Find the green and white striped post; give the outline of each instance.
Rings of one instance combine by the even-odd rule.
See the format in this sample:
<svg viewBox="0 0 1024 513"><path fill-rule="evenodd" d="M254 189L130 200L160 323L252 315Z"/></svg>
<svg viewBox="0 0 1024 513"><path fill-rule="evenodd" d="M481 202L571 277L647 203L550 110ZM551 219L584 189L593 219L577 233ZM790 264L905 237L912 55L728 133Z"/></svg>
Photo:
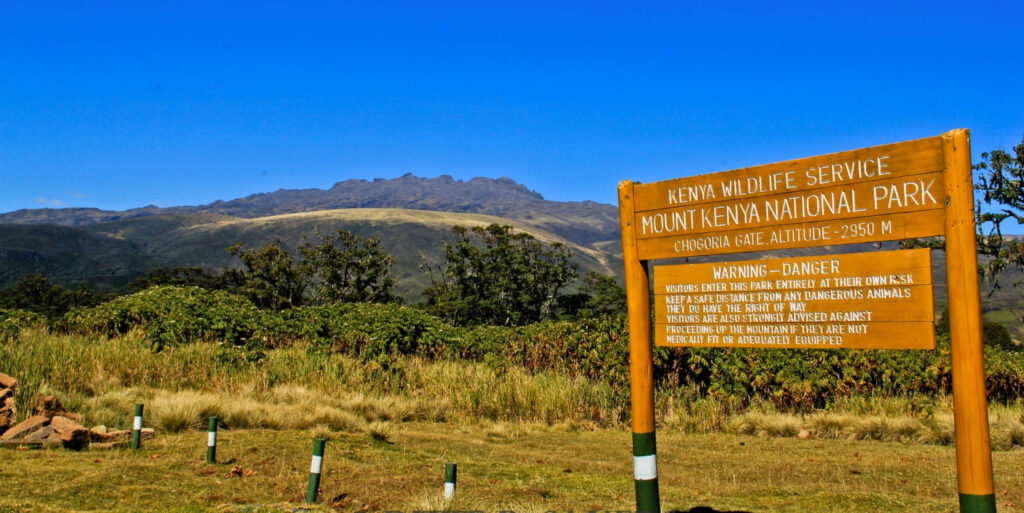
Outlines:
<svg viewBox="0 0 1024 513"><path fill-rule="evenodd" d="M637 512L655 513L660 512L660 503L657 474L656 453L656 441L654 431L647 433L633 433L633 459Z"/></svg>
<svg viewBox="0 0 1024 513"><path fill-rule="evenodd" d="M131 448L136 450L141 448L141 432L142 426L143 404L135 404L135 412L133 422L132 437Z"/></svg>
<svg viewBox="0 0 1024 513"><path fill-rule="evenodd" d="M209 419L208 434L208 440L206 458L207 464L212 464L216 463L216 450L217 428L217 417L212 415Z"/></svg>
<svg viewBox="0 0 1024 513"><path fill-rule="evenodd" d="M317 498L320 480L322 462L326 440L323 438L316 438L314 442L314 449L311 463L309 480L305 502L308 504L314 504Z"/></svg>
<svg viewBox="0 0 1024 513"><path fill-rule="evenodd" d="M457 467L457 463L445 463L444 499L449 500L454 497L456 489Z"/></svg>

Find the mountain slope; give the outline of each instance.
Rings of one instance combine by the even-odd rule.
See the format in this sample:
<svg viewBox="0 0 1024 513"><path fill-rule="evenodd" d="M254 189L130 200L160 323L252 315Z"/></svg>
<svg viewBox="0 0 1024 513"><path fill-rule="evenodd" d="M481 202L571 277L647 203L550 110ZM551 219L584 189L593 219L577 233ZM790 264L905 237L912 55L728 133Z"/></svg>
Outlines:
<svg viewBox="0 0 1024 513"><path fill-rule="evenodd" d="M248 219L208 213L176 213L127 218L75 227L48 225L0 225L0 265L5 270L0 276L0 287L7 287L29 272L45 273L57 282L71 284L83 281L108 288L121 288L133 279L156 267L194 266L214 270L239 264L238 259L224 252L224 248L240 242L251 249L279 239L291 250L307 240L315 240L315 233L332 233L340 228L363 236L380 238L383 248L396 259L393 272L397 282L397 292L410 299L417 299L429 281L419 267L426 261L436 264L441 261L441 243L448 238L453 225L484 226L494 223L511 225L547 243L561 243L572 249L581 272L592 271L615 275L621 267L621 257L567 240L559 236L513 220L477 214L436 212L418 210L362 208L333 210L279 215Z"/></svg>
<svg viewBox="0 0 1024 513"><path fill-rule="evenodd" d="M34 273L43 274L55 282L71 285L84 281L99 287L109 289L120 289L147 269L146 259L136 243L89 232L80 228L50 225L0 225L0 287L8 287L25 275Z"/></svg>
<svg viewBox="0 0 1024 513"><path fill-rule="evenodd" d="M394 273L399 294L409 298L417 297L428 284L427 276L418 268L425 260L437 264L441 259L441 241L446 240L453 225L484 226L494 223L513 225L517 229L528 232L546 243L560 242L571 248L575 254L574 260L580 267L581 273L591 270L614 275L622 262L612 256L522 224L491 216L397 209L343 209L245 219L237 218L179 228L149 240L144 246L146 254L162 266L197 266L216 268L237 264L237 259L222 252L224 248L236 242L244 242L247 247L254 247L279 239L290 249L305 242L304 236L313 241L316 233L331 233L341 228L363 236L380 238L382 247L395 258Z"/></svg>
<svg viewBox="0 0 1024 513"><path fill-rule="evenodd" d="M541 195L510 179L475 178L467 181L455 180L451 177L421 178L408 174L391 180L350 180L337 183L329 189L282 190L204 205L161 208L151 206L118 212L89 209L32 209L0 214L0 224L55 224L67 226L79 226L165 214L206 213L245 218L258 218L281 214L355 208L394 208L491 215L523 223L583 245L618 240L618 213L615 206L593 202L557 202L545 200Z"/></svg>

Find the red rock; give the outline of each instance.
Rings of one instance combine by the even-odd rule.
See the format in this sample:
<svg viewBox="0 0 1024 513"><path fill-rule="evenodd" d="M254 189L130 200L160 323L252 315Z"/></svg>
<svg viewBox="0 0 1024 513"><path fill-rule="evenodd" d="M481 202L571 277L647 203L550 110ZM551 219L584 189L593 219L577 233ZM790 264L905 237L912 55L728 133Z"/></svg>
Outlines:
<svg viewBox="0 0 1024 513"><path fill-rule="evenodd" d="M118 447L125 447L129 445L131 440L131 431L115 431L105 435L100 435L94 432L92 436L96 437L101 436L105 437L104 441L94 442L89 445L89 449L110 449ZM142 440L148 440L154 438L154 430L150 428L142 428L140 435Z"/></svg>
<svg viewBox="0 0 1024 513"><path fill-rule="evenodd" d="M65 434L80 432L88 432L88 429L67 417L58 415L53 417L51 420L50 426L54 432L64 435Z"/></svg>
<svg viewBox="0 0 1024 513"><path fill-rule="evenodd" d="M92 437L92 432L79 424L63 416L54 416L50 426L55 434L58 434L61 442L68 448L77 449L81 448L91 441Z"/></svg>
<svg viewBox="0 0 1024 513"><path fill-rule="evenodd" d="M53 432L51 426L46 426L24 437L23 439L28 441L37 440L43 440L47 439Z"/></svg>
<svg viewBox="0 0 1024 513"><path fill-rule="evenodd" d="M18 381L14 378L4 373L0 373L0 387L12 389L17 389Z"/></svg>
<svg viewBox="0 0 1024 513"><path fill-rule="evenodd" d="M50 419L44 416L37 416L29 417L29 418L17 424L9 429L0 436L0 439L7 440L18 438L22 438L33 432L46 426L50 423Z"/></svg>
<svg viewBox="0 0 1024 513"><path fill-rule="evenodd" d="M36 403L35 414L50 417L59 414L63 414L65 410L62 404L55 395L45 395L39 394L36 398Z"/></svg>
<svg viewBox="0 0 1024 513"><path fill-rule="evenodd" d="M66 448L78 450L82 448L90 442L91 436L91 432L83 426L63 416L54 416L49 427L54 432L46 439L49 441L60 441Z"/></svg>

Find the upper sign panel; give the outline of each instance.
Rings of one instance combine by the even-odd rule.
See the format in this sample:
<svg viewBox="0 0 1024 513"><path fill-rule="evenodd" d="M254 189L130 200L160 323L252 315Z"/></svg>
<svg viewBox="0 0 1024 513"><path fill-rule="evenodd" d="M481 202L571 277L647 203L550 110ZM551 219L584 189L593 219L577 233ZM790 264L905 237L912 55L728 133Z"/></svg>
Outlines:
<svg viewBox="0 0 1024 513"><path fill-rule="evenodd" d="M707 254L716 254L903 239L941 235L944 225L945 199L941 137L923 139L717 173L634 186L635 226L639 257L644 260Z"/></svg>

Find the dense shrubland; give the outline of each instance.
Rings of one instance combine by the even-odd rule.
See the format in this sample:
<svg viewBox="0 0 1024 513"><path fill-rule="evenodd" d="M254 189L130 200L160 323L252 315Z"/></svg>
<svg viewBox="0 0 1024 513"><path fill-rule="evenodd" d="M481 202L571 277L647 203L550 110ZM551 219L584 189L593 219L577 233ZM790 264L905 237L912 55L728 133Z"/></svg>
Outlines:
<svg viewBox="0 0 1024 513"><path fill-rule="evenodd" d="M301 428L323 424L346 431L374 422L416 420L469 422L488 421L566 423L577 426L620 426L629 422L628 339L623 318L606 316L579 321L550 321L523 327L454 327L419 309L407 306L362 304L308 307L250 317L254 309L246 305L239 316L260 323L253 337L231 341L222 335L238 331L210 329L213 324L232 325L226 307L211 324L184 328L207 336L155 345L152 337L166 337L179 323L142 322L132 327L122 323L134 305L124 301L74 312L50 329L41 317L10 309L0 313L6 339L0 345L0 371L16 374L23 384L16 398L20 412L29 411L36 392L58 393L69 407L86 415L87 422L124 426L133 402L145 401L153 426L171 430L200 428L207 415L217 415L234 427ZM821 438L861 438L947 444L952 441L948 337L941 336L938 351L812 351L723 349L655 350L656 400L660 424L693 433L720 431L789 437L807 429ZM995 447L1024 446L1024 425L1019 421L1024 371L1021 354L990 346L986 351ZM202 289L164 287L131 298L138 301L158 297L175 305L174 296L189 296L185 310L194 314ZM166 315L182 320L190 317L175 311Z"/></svg>
<svg viewBox="0 0 1024 513"><path fill-rule="evenodd" d="M341 303L300 307L281 311L259 309L247 298L227 292L190 287L155 287L93 307L78 308L50 324L53 332L83 336L124 336L135 332L154 352L199 342L218 342L242 361L259 361L270 350L301 345L312 355L341 354L374 364L385 371L411 357L429 361L474 361L498 370L515 367L534 374L548 372L605 385L623 401L628 400L628 332L624 316L606 315L569 321L547 321L524 326L453 326L420 308L393 304ZM701 396L714 397L738 412L753 402L765 400L781 411L804 412L828 407L838 398L859 395L887 397L913 396L934 397L950 391L949 333L939 332L937 351L723 349L719 348L659 349L655 350L655 377L660 388L689 388ZM986 354L989 399L1011 403L1024 395L1024 352L988 344ZM6 338L18 337L18 329L43 326L44 318L21 310L0 311L0 329ZM922 411L929 401L922 399Z"/></svg>

